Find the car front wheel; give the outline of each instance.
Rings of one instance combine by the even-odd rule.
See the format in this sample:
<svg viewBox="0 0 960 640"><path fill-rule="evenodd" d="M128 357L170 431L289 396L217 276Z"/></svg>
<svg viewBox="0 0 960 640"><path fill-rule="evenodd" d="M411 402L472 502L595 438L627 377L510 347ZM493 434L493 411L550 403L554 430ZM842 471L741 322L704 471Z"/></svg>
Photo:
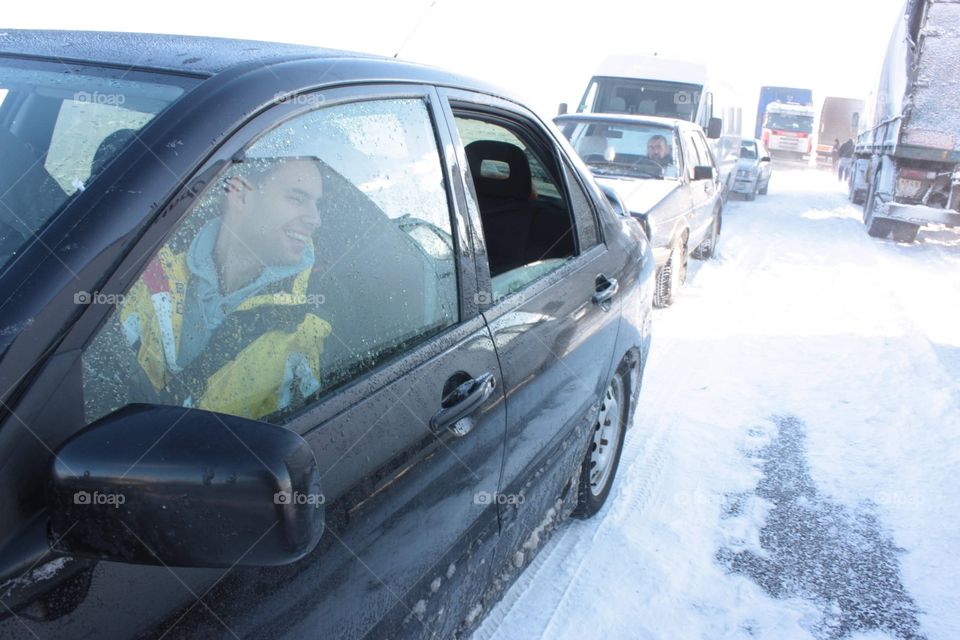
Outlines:
<svg viewBox="0 0 960 640"><path fill-rule="evenodd" d="M577 506L572 513L574 517L585 519L595 515L602 507L609 495L618 467L623 447L627 416L629 415L628 399L630 395L627 390L625 381L627 377L622 370L618 370L611 380L604 392L591 436L591 441L581 467Z"/></svg>

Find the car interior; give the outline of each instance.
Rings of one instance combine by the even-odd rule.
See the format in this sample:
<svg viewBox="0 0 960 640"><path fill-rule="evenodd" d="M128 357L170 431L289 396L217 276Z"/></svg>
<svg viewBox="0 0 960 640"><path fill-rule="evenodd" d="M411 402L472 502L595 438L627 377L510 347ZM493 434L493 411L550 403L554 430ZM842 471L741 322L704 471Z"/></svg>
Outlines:
<svg viewBox="0 0 960 640"><path fill-rule="evenodd" d="M569 211L564 200L541 192L536 188L527 152L514 144L497 140L477 140L468 144L465 149L478 201L490 268L491 277L495 278L505 273L543 260L564 259L576 254Z"/></svg>

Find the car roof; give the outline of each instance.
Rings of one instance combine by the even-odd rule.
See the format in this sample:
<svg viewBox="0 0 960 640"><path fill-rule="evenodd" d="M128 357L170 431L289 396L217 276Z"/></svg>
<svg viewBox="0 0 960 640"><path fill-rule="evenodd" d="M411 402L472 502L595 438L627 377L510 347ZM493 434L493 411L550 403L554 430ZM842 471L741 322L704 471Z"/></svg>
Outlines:
<svg viewBox="0 0 960 640"><path fill-rule="evenodd" d="M114 66L154 69L209 76L237 65L254 62L266 63L297 58L355 58L378 59L374 56L304 45L213 37L114 32L54 30L6 30L0 33L0 55L12 55L54 59L67 62L92 62Z"/></svg>
<svg viewBox="0 0 960 640"><path fill-rule="evenodd" d="M651 124L673 128L695 127L700 128L696 124L686 120L654 116L626 114L582 113L557 116L553 119L555 123L574 121L633 124Z"/></svg>
<svg viewBox="0 0 960 640"><path fill-rule="evenodd" d="M359 71L365 80L373 78L386 81L423 82L485 92L520 104L524 102L504 88L465 76L434 67L363 53L296 44L202 36L95 31L49 30L11 30L0 31L0 55L46 59L59 62L90 63L125 68L172 72L209 78L231 68L255 65L263 66L295 60L325 60L331 63L345 63L329 79L332 83Z"/></svg>

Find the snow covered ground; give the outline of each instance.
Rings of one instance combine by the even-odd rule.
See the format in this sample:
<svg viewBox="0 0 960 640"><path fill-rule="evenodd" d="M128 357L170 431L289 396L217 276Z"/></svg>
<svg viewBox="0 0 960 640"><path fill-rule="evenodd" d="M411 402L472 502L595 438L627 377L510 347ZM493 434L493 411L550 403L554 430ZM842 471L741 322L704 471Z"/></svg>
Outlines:
<svg viewBox="0 0 960 640"><path fill-rule="evenodd" d="M675 306L655 313L654 339L636 421L629 433L611 500L593 521L566 523L475 632L474 640L537 638L960 638L960 324L960 231L924 230L914 246L872 239L864 231L859 207L851 206L829 173L776 170L767 197L727 204L717 260L695 264Z"/></svg>

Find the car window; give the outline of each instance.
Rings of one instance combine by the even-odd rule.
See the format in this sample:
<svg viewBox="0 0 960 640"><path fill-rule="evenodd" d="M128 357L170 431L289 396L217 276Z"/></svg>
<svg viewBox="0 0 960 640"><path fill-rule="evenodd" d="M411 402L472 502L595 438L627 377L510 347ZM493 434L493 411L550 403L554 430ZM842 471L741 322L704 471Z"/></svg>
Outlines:
<svg viewBox="0 0 960 640"><path fill-rule="evenodd" d="M580 250L584 252L600 243L601 239L594 204L581 186L575 170L565 161L563 165L573 210Z"/></svg>
<svg viewBox="0 0 960 640"><path fill-rule="evenodd" d="M653 179L678 177L676 159L676 140L670 128L652 123L633 123L609 121L574 120L558 120L561 130L584 161L596 176L620 176Z"/></svg>
<svg viewBox="0 0 960 640"><path fill-rule="evenodd" d="M697 149L698 155L700 159L701 166L715 166L712 153L703 135L699 132L694 132L692 135L692 139Z"/></svg>
<svg viewBox="0 0 960 640"><path fill-rule="evenodd" d="M520 138L535 135L518 123L516 129L466 114L457 114L456 122L468 161L479 206L491 277L494 298L499 298L514 292L554 270L576 254L576 240L570 208L560 187L561 182L553 173L558 165L555 158L544 157L545 144L532 145L533 140Z"/></svg>
<svg viewBox="0 0 960 640"><path fill-rule="evenodd" d="M33 60L5 59L0 66L0 83L3 87L0 99L0 145L5 155L0 168L0 268L32 241L45 225L76 193L85 189L92 175L102 169L154 117L182 96L198 80L155 73Z"/></svg>
<svg viewBox="0 0 960 640"><path fill-rule="evenodd" d="M743 141L741 144L741 148L740 153L741 157L747 159L755 159L758 157L757 153L757 146L755 142L749 141Z"/></svg>
<svg viewBox="0 0 960 640"><path fill-rule="evenodd" d="M129 402L145 402L186 406L276 422L320 395L381 364L458 321L458 295L452 227L445 182L433 125L424 101L409 99L360 102L323 108L292 119L263 135L215 180L158 251L128 291L117 300L87 299L87 303L116 304L110 318L83 354L83 388L86 420L93 420Z"/></svg>
<svg viewBox="0 0 960 640"><path fill-rule="evenodd" d="M696 144L692 133L689 132L682 135L683 140L683 144L686 160L686 171L689 179L693 180L694 174L694 168L697 166L703 166L705 163Z"/></svg>

